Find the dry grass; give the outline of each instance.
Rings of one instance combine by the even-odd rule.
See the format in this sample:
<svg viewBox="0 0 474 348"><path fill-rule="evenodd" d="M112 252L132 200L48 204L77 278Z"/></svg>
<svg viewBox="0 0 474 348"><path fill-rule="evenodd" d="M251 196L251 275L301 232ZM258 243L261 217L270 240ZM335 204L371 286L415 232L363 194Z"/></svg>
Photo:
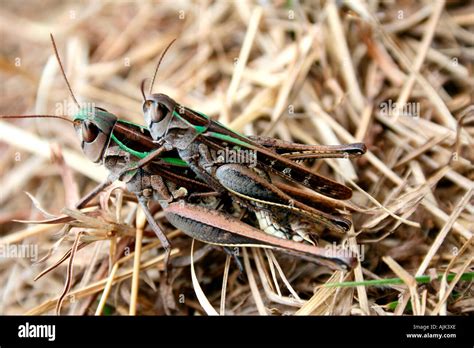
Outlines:
<svg viewBox="0 0 474 348"><path fill-rule="evenodd" d="M66 255L79 232L86 232L78 243L69 279L71 288L63 302L62 314L174 315L227 314L299 314L342 315L463 314L474 311L472 276L474 215L473 194L474 166L473 49L474 7L462 1L413 2L347 1L340 7L331 1L236 2L226 1L100 2L36 2L3 1L0 13L1 53L0 62L1 85L0 114L65 113L71 104L49 41L49 32L54 34L75 95L80 101L94 103L127 120L142 123L140 81L151 76L159 54L173 38L178 38L161 65L155 89L246 134L264 134L298 142L326 144L364 141L369 153L357 160L325 160L315 166L317 170L354 188L353 203L362 208L353 214L354 228L342 242L351 247L363 247L363 261L351 272L334 271L262 250L243 250L244 274L223 253L196 242L193 267L174 267L169 286L157 271L163 267L162 250L135 205L118 184L101 196L99 209L80 212L67 209L74 226L21 224L12 219L37 220L59 215L106 175L104 169L85 160L71 125L55 120L0 121L1 246L22 245L46 259L34 265L28 258L0 257L0 314L52 314L66 282L67 261L37 281L32 279ZM190 255L191 239L170 228L174 259ZM396 277L400 280L387 283L381 280ZM326 285L354 281L343 286Z"/></svg>

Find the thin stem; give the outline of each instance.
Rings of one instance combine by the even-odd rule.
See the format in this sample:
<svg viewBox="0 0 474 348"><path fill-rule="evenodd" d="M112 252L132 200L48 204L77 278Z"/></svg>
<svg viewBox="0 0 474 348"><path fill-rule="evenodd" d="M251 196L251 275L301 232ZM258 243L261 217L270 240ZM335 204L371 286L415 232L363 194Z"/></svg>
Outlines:
<svg viewBox="0 0 474 348"><path fill-rule="evenodd" d="M334 283L328 283L323 285L323 287L344 287L367 286L381 286L399 284L404 284L403 280L399 278L389 278L385 279L368 280L359 282L355 281L348 282ZM415 277L415 280L419 283L428 283L433 279L427 275ZM460 279L461 280L469 281L474 279L474 272L469 272L463 274ZM451 281L457 275L453 274L449 274L447 277L447 281ZM440 280L443 275L442 273L437 276L437 280Z"/></svg>

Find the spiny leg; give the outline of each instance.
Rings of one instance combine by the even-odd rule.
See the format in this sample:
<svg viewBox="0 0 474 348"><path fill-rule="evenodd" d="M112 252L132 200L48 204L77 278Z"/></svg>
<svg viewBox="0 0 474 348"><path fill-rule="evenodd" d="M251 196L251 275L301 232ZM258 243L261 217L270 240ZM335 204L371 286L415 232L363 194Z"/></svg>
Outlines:
<svg viewBox="0 0 474 348"><path fill-rule="evenodd" d="M168 271L169 259L171 251L171 246L169 241L167 237L159 226L156 222L147 205L148 200L145 197L137 195L138 201L142 209L145 214L147 220L153 231L154 231L161 243L163 248L165 249L165 257L164 261L165 269L165 274L167 280L168 278Z"/></svg>

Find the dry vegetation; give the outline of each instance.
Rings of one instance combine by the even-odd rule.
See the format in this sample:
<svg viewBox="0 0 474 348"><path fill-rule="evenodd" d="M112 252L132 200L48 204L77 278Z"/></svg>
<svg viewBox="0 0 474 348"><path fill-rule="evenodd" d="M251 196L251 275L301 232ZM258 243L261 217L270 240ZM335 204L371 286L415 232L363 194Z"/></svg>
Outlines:
<svg viewBox="0 0 474 348"><path fill-rule="evenodd" d="M244 274L220 251L196 243L194 265L172 269L170 287L159 277L163 252L136 205L125 200L127 194L115 189L101 196L99 214L66 210L106 175L104 169L85 160L71 125L55 120L31 120L0 121L0 225L0 244L35 246L40 257L47 256L44 262L33 264L28 258L0 257L0 312L6 314L30 313L37 314L52 313L64 287L69 259L37 281L33 278L59 260L74 245L75 237L83 231L73 263L71 288L63 304L62 314L164 314L191 315L218 312L228 314L324 314L337 315L466 314L474 309L472 278L474 209L473 200L473 57L474 7L462 1L411 2L357 1L293 1L259 2L203 1L123 2L3 1L0 12L1 54L0 60L1 87L0 114L66 113L71 102L53 55L48 33L53 32L75 95L83 102L92 102L127 120L142 123L140 81L151 75L161 50L174 38L178 38L161 65L155 89L246 134L264 134L311 145L364 141L370 150L359 160L323 160L314 169L345 183L355 190L352 201L361 210L353 214L354 229L343 241L347 246L362 246L363 260L352 272L333 271L303 261L255 249L243 251ZM43 220L64 213L74 217L75 227L65 234L64 225L20 224L12 219ZM190 255L191 239L169 228L174 257ZM358 281L359 286L323 286L327 283ZM385 278L399 278L384 283Z"/></svg>

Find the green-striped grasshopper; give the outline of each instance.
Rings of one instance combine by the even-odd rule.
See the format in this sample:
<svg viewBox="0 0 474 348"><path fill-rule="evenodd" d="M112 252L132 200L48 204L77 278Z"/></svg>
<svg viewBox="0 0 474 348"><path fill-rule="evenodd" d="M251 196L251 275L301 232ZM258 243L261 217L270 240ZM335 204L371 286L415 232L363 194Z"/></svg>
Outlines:
<svg viewBox="0 0 474 348"><path fill-rule="evenodd" d="M148 209L147 202L152 198L160 202L167 218L173 225L192 237L207 243L230 247L239 246L253 246L277 248L321 263L352 267L354 258L343 253L332 253L326 249L272 236L226 213L195 204L173 192L173 188L184 188L187 194L212 192L212 188L202 181L182 175L182 164L173 157L157 156L152 160L148 160L147 155L154 144L149 134L138 126L117 120L116 116L99 107L91 110L84 109L74 116L73 122L80 139L82 148L87 157L94 162L103 163L111 174L110 179L80 201L76 207L81 208L97 193L117 178L124 180L129 191L135 194L146 215L148 222L159 238L167 252L170 246L168 240ZM56 115L42 115L42 117L64 118ZM146 163L140 164L142 158L147 159ZM0 116L2 118L12 118L9 116ZM329 264L323 260L330 260Z"/></svg>
<svg viewBox="0 0 474 348"><path fill-rule="evenodd" d="M188 165L177 157L176 149L166 143L157 149L157 145L148 133L139 126L117 120L117 117L101 108L79 109L72 121L81 140L81 147L88 158L94 162L102 162L112 174L109 180L79 202L77 206L82 207L97 193L114 179L125 179L128 189L137 195L138 200L145 212L148 222L159 238L164 248L169 252L170 246L166 236L155 221L147 206L148 200L155 198L159 200L170 222L187 234L202 241L223 246L250 245L279 248L308 257L332 260L336 264L351 266L355 260L350 256L331 254L324 249L287 240L264 234L259 230L221 211L215 211L204 206L191 203L187 194L210 193L216 188L204 181L183 175L183 165ZM310 205L302 207L299 201L302 197L308 197L305 193L283 186L278 187L270 184L267 180L261 180L252 172L242 177L247 188L252 188L252 194L247 194L231 189L231 183L224 186L233 194L235 199L257 212L267 211L267 217L272 218L283 210L288 209L286 197L292 195L296 204L289 209L290 213L309 218L314 210L318 221L323 217L343 224L347 227L347 220L316 209ZM267 138L255 138L255 144L262 143L259 147L274 157L279 156L274 149L282 151L293 149L290 144ZM169 187L177 183L186 190L186 196L175 195ZM218 175L223 183L227 172L233 170L233 166L220 166ZM338 190L351 191L343 185L337 184ZM303 145L296 145L301 152L308 148ZM43 115L39 117L54 117L66 119L65 117ZM291 164L291 156L299 156L295 154L288 154L288 160ZM218 190L217 194L226 194L228 191ZM239 175L243 172L237 167Z"/></svg>
<svg viewBox="0 0 474 348"><path fill-rule="evenodd" d="M142 83L142 92L144 99L143 107L145 122L159 148L176 149L179 155L202 180L221 193L226 192L231 194L237 199L243 199L249 207L258 213L262 208L272 211L272 215L295 214L306 220L322 224L334 231L345 232L351 228L350 221L327 210L326 197L333 200L344 200L350 198L352 193L348 187L316 174L293 160L298 159L352 157L362 155L366 150L365 145L360 143L330 146L315 146L290 143L271 138L259 137L248 137L240 134L211 119L205 115L180 105L165 94L151 94L156 74L163 55L162 55L152 80L149 95L145 96ZM320 194L320 204L309 204L281 189L271 181L268 173L272 173L282 178L302 185ZM248 165L226 160L221 154L231 151L237 154L252 150L256 163L256 169L249 169Z"/></svg>

